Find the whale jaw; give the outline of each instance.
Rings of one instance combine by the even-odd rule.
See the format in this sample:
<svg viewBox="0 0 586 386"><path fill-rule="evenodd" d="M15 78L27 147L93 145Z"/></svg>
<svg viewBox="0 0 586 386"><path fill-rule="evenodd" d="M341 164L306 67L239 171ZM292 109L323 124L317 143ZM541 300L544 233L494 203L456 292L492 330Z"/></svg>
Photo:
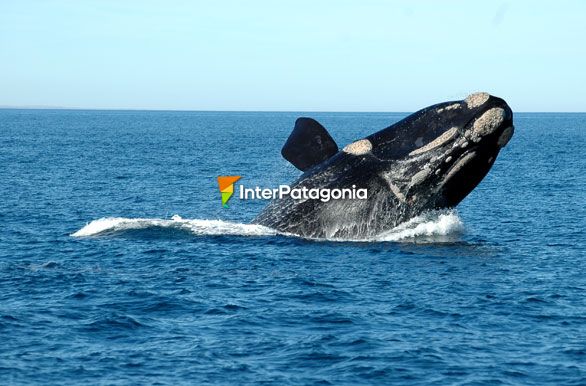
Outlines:
<svg viewBox="0 0 586 386"><path fill-rule="evenodd" d="M477 117L471 121L463 131L463 135L459 142L461 151L459 155L453 157L453 161L440 182L440 193L436 207L454 207L466 197L482 180L490 170L501 149L508 144L514 132L512 111L504 100L489 95L481 105L476 107L481 109ZM482 104L487 106L483 110Z"/></svg>
<svg viewBox="0 0 586 386"><path fill-rule="evenodd" d="M378 132L353 142L331 155L338 148L321 127L307 119L298 123L283 152L287 159L304 172L291 188L316 188L341 189L355 186L368 189L368 200L334 200L324 203L313 200L295 200L290 197L274 200L255 218L254 222L284 232L312 238L329 237L359 238L375 236L429 210L453 207L463 200L484 178L494 163L501 149L508 144L514 132L513 113L504 100L485 93L476 93L461 101L446 102L425 108ZM317 145L307 141L312 138L319 138Z"/></svg>

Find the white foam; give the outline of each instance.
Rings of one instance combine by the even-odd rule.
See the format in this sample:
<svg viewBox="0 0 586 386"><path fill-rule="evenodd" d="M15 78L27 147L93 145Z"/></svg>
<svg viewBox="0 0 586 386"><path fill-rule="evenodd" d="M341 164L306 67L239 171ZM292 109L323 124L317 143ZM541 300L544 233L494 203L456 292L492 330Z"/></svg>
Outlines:
<svg viewBox="0 0 586 386"><path fill-rule="evenodd" d="M416 217L396 227L391 230L374 237L372 241L429 241L433 242L449 240L460 235L464 230L464 225L455 211L433 211Z"/></svg>
<svg viewBox="0 0 586 386"><path fill-rule="evenodd" d="M114 217L102 218L91 222L70 236L79 237L97 236L108 233L153 228L170 228L183 230L199 236L214 235L261 236L281 235L296 237L295 235L282 233L261 225L226 222L221 220L184 219L176 215L169 219L130 218ZM358 239L344 239L340 238L328 239L313 239L322 241L383 242L426 242L451 241L463 232L464 226L456 211L432 211L416 217L388 231L373 237Z"/></svg>
<svg viewBox="0 0 586 386"><path fill-rule="evenodd" d="M113 232L122 232L128 230L136 230L152 228L171 228L188 231L196 235L231 235L254 236L275 235L277 232L269 228L260 225L252 224L233 223L220 220L216 220L184 219L177 215L169 219L130 218L114 217L103 218L92 221L82 228L71 235L77 237L97 236L101 234Z"/></svg>

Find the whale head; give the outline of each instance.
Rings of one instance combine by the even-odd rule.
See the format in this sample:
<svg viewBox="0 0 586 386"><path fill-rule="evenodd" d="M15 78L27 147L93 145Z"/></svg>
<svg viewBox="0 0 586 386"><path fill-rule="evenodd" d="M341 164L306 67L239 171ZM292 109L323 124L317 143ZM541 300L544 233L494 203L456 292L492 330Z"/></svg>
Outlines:
<svg viewBox="0 0 586 386"><path fill-rule="evenodd" d="M323 202L316 200L297 200L291 197L273 200L256 218L254 222L286 232L311 237L360 237L376 235L428 210L454 207L475 188L489 171L502 147L506 145L513 134L513 112L504 100L486 93L475 93L463 100L441 103L423 109L390 126L371 135L348 144L341 151L323 126L311 118L299 118L282 151L283 156L304 173L293 184L293 188L363 188L368 191L367 199L342 199Z"/></svg>
<svg viewBox="0 0 586 386"><path fill-rule="evenodd" d="M387 182L393 194L403 201L426 201L427 207L442 208L455 206L475 188L489 171L502 147L506 145L512 136L514 131L512 110L503 99L482 92L472 94L462 101L445 102L422 109L399 122L364 139L362 147L370 147L370 151L375 158L392 165L379 173ZM351 154L358 141L345 148Z"/></svg>

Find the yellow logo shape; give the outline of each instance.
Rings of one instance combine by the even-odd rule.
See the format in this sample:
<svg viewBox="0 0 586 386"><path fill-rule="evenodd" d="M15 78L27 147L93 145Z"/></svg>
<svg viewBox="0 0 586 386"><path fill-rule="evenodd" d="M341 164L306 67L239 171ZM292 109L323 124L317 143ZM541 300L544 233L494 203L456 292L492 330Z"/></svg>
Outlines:
<svg viewBox="0 0 586 386"><path fill-rule="evenodd" d="M222 205L224 208L228 208L227 202L233 194L234 190L234 183L239 180L242 176L218 176L217 178L220 192L221 192Z"/></svg>

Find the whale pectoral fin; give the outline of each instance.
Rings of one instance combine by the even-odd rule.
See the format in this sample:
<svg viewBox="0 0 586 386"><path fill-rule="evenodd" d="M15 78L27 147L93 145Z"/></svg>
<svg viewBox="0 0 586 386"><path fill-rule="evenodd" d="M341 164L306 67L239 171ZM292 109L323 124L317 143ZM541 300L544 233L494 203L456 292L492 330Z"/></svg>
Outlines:
<svg viewBox="0 0 586 386"><path fill-rule="evenodd" d="M314 119L301 117L297 119L293 130L286 142L281 151L282 156L300 170L304 171L326 160L338 152L338 146L324 127Z"/></svg>

